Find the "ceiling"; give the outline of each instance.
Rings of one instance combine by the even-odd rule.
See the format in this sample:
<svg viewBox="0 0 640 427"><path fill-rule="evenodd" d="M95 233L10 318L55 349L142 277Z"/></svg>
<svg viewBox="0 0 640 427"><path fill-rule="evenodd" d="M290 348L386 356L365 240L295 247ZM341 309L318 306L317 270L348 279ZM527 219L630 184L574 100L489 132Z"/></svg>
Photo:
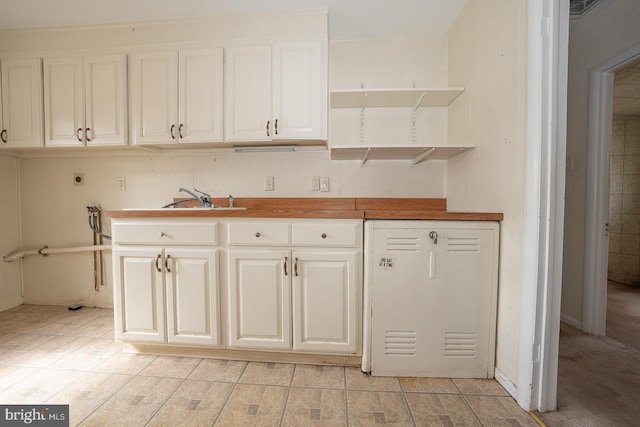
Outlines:
<svg viewBox="0 0 640 427"><path fill-rule="evenodd" d="M614 84L613 115L636 116L640 116L640 60L624 68L619 70L614 73Z"/></svg>
<svg viewBox="0 0 640 427"><path fill-rule="evenodd" d="M435 35L446 34L468 0L258 0L0 0L0 30L23 28L38 28L166 20L213 16L223 16L269 12L325 9L329 11L329 35L333 39L373 37Z"/></svg>

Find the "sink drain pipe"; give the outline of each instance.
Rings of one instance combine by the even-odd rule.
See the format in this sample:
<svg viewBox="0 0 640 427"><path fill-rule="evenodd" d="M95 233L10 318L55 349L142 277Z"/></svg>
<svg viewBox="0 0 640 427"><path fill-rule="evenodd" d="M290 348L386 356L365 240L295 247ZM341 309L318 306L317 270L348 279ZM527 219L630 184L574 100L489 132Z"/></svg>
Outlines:
<svg viewBox="0 0 640 427"><path fill-rule="evenodd" d="M49 248L48 246L38 249L31 249L18 251L2 257L5 262L13 262L22 259L26 256L35 255L39 255L46 256L50 254L71 253L111 250L113 246L109 245L94 245L90 246L81 246L61 248Z"/></svg>

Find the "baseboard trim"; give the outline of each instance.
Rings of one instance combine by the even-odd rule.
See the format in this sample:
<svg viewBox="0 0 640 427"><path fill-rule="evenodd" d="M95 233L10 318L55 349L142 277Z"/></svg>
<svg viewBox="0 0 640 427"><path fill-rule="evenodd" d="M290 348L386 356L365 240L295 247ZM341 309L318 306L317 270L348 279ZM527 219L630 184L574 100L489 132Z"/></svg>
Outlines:
<svg viewBox="0 0 640 427"><path fill-rule="evenodd" d="M494 377L505 389L513 398L517 400L517 387L497 366L494 371Z"/></svg>
<svg viewBox="0 0 640 427"><path fill-rule="evenodd" d="M565 323L570 324L569 325L582 330L582 322L570 316L563 313L562 315L561 313L561 321Z"/></svg>
<svg viewBox="0 0 640 427"><path fill-rule="evenodd" d="M17 297L15 298L1 301L0 304L0 312L5 311L23 304L24 302L23 298L21 297Z"/></svg>

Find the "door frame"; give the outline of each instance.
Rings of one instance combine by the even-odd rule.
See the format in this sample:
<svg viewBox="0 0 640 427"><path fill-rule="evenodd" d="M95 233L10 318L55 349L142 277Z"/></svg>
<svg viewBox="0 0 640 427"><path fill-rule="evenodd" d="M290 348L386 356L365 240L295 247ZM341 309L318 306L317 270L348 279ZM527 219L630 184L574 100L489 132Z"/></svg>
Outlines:
<svg viewBox="0 0 640 427"><path fill-rule="evenodd" d="M588 333L596 335L605 335L606 329L607 279L608 259L608 235L607 224L609 220L610 170L611 137L613 113L613 80L614 72L640 59L640 44L615 56L592 69L590 74L587 164L585 242L583 299L581 329Z"/></svg>

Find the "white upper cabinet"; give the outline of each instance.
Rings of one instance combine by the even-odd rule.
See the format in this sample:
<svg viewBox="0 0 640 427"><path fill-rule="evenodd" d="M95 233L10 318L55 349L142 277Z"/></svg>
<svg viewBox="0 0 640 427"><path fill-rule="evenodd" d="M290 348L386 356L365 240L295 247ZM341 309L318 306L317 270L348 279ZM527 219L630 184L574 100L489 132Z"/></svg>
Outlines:
<svg viewBox="0 0 640 427"><path fill-rule="evenodd" d="M140 53L133 56L131 74L131 93L133 128L133 139L135 144L165 144L221 142L223 137L223 52L222 48L210 48L173 51Z"/></svg>
<svg viewBox="0 0 640 427"><path fill-rule="evenodd" d="M127 145L126 112L126 56L122 54L65 58L46 58L44 68L45 132L45 146L76 146Z"/></svg>
<svg viewBox="0 0 640 427"><path fill-rule="evenodd" d="M234 46L226 49L225 72L225 142L244 142L294 140L325 140L327 107L326 92L326 71L327 65L325 47L321 41L315 42L295 42L258 46Z"/></svg>
<svg viewBox="0 0 640 427"><path fill-rule="evenodd" d="M1 89L2 99L0 107L0 137L2 147L12 148L41 147L43 143L42 122L42 67L40 58L34 59L12 59L2 60L1 65L2 72L1 79Z"/></svg>

